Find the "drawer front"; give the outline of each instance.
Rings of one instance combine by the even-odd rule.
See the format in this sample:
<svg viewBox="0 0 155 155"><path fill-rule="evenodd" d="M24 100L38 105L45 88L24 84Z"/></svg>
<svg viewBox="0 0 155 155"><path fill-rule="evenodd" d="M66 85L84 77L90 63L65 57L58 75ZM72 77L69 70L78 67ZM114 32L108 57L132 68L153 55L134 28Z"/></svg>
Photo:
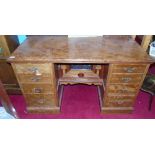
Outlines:
<svg viewBox="0 0 155 155"><path fill-rule="evenodd" d="M142 79L143 74L112 74L110 79L110 83L139 83Z"/></svg>
<svg viewBox="0 0 155 155"><path fill-rule="evenodd" d="M33 83L31 82L36 83L52 83L52 77L51 79L50 74L43 74L39 76L37 76L30 74L19 74L17 75L19 80L21 83L27 83L28 82Z"/></svg>
<svg viewBox="0 0 155 155"><path fill-rule="evenodd" d="M40 75L44 73L48 73L47 74L51 73L51 64L49 63L41 64L27 63L25 64L15 64L16 70L17 73L28 74L33 74Z"/></svg>
<svg viewBox="0 0 155 155"><path fill-rule="evenodd" d="M113 107L128 107L133 106L134 97L130 96L108 96L106 100L105 106L107 106L110 107L108 106Z"/></svg>
<svg viewBox="0 0 155 155"><path fill-rule="evenodd" d="M144 73L145 69L146 69L147 65L134 65L136 64L132 65L133 64L129 65L126 65L122 64L124 65L117 64L119 65L115 64L117 65L113 65L112 72L115 73Z"/></svg>
<svg viewBox="0 0 155 155"><path fill-rule="evenodd" d="M38 94L47 93L52 94L50 93L55 93L53 85L49 84L21 84L22 87L25 94Z"/></svg>
<svg viewBox="0 0 155 155"><path fill-rule="evenodd" d="M28 94L30 95L25 95L28 106L57 106L58 103L57 98L55 94L47 94L49 95L45 94L39 94L41 95L32 94Z"/></svg>
<svg viewBox="0 0 155 155"><path fill-rule="evenodd" d="M108 94L111 95L121 95L119 94L126 95L133 95L134 96L135 95L137 91L138 85L133 85L129 84L131 85L123 84L112 84L114 85L109 85L108 90Z"/></svg>

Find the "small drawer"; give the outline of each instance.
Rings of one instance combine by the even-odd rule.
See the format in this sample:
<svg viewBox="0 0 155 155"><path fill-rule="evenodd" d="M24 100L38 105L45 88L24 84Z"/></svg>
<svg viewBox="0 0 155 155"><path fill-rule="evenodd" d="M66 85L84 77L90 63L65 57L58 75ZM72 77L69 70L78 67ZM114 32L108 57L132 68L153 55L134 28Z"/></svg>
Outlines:
<svg viewBox="0 0 155 155"><path fill-rule="evenodd" d="M29 63L23 64L19 63L21 64L15 64L17 74L18 73L27 74L31 74L40 75L44 73L48 73L47 74L51 73L51 67L50 63L40 64Z"/></svg>
<svg viewBox="0 0 155 155"><path fill-rule="evenodd" d="M52 76L51 78L50 74L43 74L39 76L37 76L30 74L17 74L18 78L19 79L21 83L28 83L26 82L35 83L52 83Z"/></svg>
<svg viewBox="0 0 155 155"><path fill-rule="evenodd" d="M108 90L108 94L111 95L131 95L135 96L135 94L137 91L138 85L134 85L122 84L112 84L114 85L109 85Z"/></svg>
<svg viewBox="0 0 155 155"><path fill-rule="evenodd" d="M124 65L125 64L121 65L119 64L117 65L118 64L113 65L112 72L113 73L144 73L145 69L146 69L147 65L138 65L140 64L134 65L136 64L132 65L133 64L129 65L130 64Z"/></svg>
<svg viewBox="0 0 155 155"><path fill-rule="evenodd" d="M139 83L142 79L142 75L144 74L112 74L110 79L110 83Z"/></svg>
<svg viewBox="0 0 155 155"><path fill-rule="evenodd" d="M38 95L34 94L31 94L27 95L26 93L25 98L26 96L26 101L29 107L30 106L57 106L58 104L58 100L56 95L54 94L42 94Z"/></svg>
<svg viewBox="0 0 155 155"><path fill-rule="evenodd" d="M134 97L130 96L108 96L108 97L106 101L105 106L120 107L124 107L133 106Z"/></svg>
<svg viewBox="0 0 155 155"><path fill-rule="evenodd" d="M21 85L25 94L35 94L50 93L55 93L53 85L49 84L23 84Z"/></svg>

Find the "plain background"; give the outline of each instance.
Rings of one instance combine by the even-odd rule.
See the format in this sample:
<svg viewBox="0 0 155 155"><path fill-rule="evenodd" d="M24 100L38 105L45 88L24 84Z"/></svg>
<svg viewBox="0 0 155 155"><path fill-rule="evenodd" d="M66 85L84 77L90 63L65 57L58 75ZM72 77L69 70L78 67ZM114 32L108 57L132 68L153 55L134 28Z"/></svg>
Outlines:
<svg viewBox="0 0 155 155"><path fill-rule="evenodd" d="M154 119L150 120L129 120L125 119L119 120L74 120L56 120L0 120L0 154L5 155L15 154L18 155L25 155L29 154L36 155L46 155L50 154L57 155L83 155L81 154L88 155L113 154L117 155L145 154L154 155L155 153L154 145L155 135L155 123ZM60 35L64 34L71 35L102 35L106 34L119 35L138 35L155 34L155 22L154 11L155 9L154 0L136 0L85 0L41 0L0 0L0 34L19 35L31 34L40 35L50 34Z"/></svg>

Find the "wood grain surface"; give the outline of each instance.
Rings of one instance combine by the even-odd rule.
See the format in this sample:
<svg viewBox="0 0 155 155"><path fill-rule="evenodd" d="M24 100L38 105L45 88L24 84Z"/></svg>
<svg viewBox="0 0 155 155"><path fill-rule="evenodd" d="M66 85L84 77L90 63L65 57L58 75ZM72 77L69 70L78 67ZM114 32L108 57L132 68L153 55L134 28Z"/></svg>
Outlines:
<svg viewBox="0 0 155 155"><path fill-rule="evenodd" d="M68 36L31 36L21 45L16 49L12 56L13 58L9 58L8 61L21 62L27 61L32 62L40 61L43 62L48 62L48 61L56 63L110 63L114 63L119 62L117 63L132 62L136 63L145 62L149 62L151 63L155 61L142 49L142 47L137 44L131 37L127 36L105 36L95 37L73 38L68 38Z"/></svg>

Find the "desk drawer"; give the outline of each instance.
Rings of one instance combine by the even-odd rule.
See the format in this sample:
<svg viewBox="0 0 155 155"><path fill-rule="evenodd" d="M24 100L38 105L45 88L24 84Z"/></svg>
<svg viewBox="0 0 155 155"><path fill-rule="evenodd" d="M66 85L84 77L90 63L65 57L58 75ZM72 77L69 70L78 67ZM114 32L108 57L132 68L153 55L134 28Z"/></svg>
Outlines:
<svg viewBox="0 0 155 155"><path fill-rule="evenodd" d="M112 107L110 106L115 107L125 107L132 106L133 105L134 97L130 96L108 96L106 101L105 106L109 106Z"/></svg>
<svg viewBox="0 0 155 155"><path fill-rule="evenodd" d="M138 65L134 64L135 65L129 64L124 64L126 65L122 64L124 65L119 64L115 64L114 66L113 64L112 72L115 73L144 73L145 69L146 69L147 65L143 64L145 65L141 65L137 64Z"/></svg>
<svg viewBox="0 0 155 155"><path fill-rule="evenodd" d="M22 87L25 94L35 94L50 93L55 93L53 85L49 84L21 84Z"/></svg>
<svg viewBox="0 0 155 155"><path fill-rule="evenodd" d="M43 94L37 95L39 94L35 95L37 94L29 94L29 95L27 94L25 95L27 103L29 106L56 106L58 103L57 98L55 94Z"/></svg>
<svg viewBox="0 0 155 155"><path fill-rule="evenodd" d="M142 79L143 74L112 74L110 79L110 83L139 83Z"/></svg>
<svg viewBox="0 0 155 155"><path fill-rule="evenodd" d="M26 82L35 83L52 83L52 76L51 78L50 74L43 74L39 76L37 76L30 74L17 74L18 78L21 83L28 83Z"/></svg>
<svg viewBox="0 0 155 155"><path fill-rule="evenodd" d="M41 64L29 63L23 64L19 63L21 64L15 64L16 70L17 73L30 74L36 74L41 75L39 74L47 73L47 74L51 73L51 64L49 63Z"/></svg>
<svg viewBox="0 0 155 155"><path fill-rule="evenodd" d="M131 85L123 84L112 84L114 85L109 85L108 90L108 94L111 95L122 95L120 94L125 95L133 95L134 97L135 93L136 95L137 89L139 85L133 85L129 84Z"/></svg>

